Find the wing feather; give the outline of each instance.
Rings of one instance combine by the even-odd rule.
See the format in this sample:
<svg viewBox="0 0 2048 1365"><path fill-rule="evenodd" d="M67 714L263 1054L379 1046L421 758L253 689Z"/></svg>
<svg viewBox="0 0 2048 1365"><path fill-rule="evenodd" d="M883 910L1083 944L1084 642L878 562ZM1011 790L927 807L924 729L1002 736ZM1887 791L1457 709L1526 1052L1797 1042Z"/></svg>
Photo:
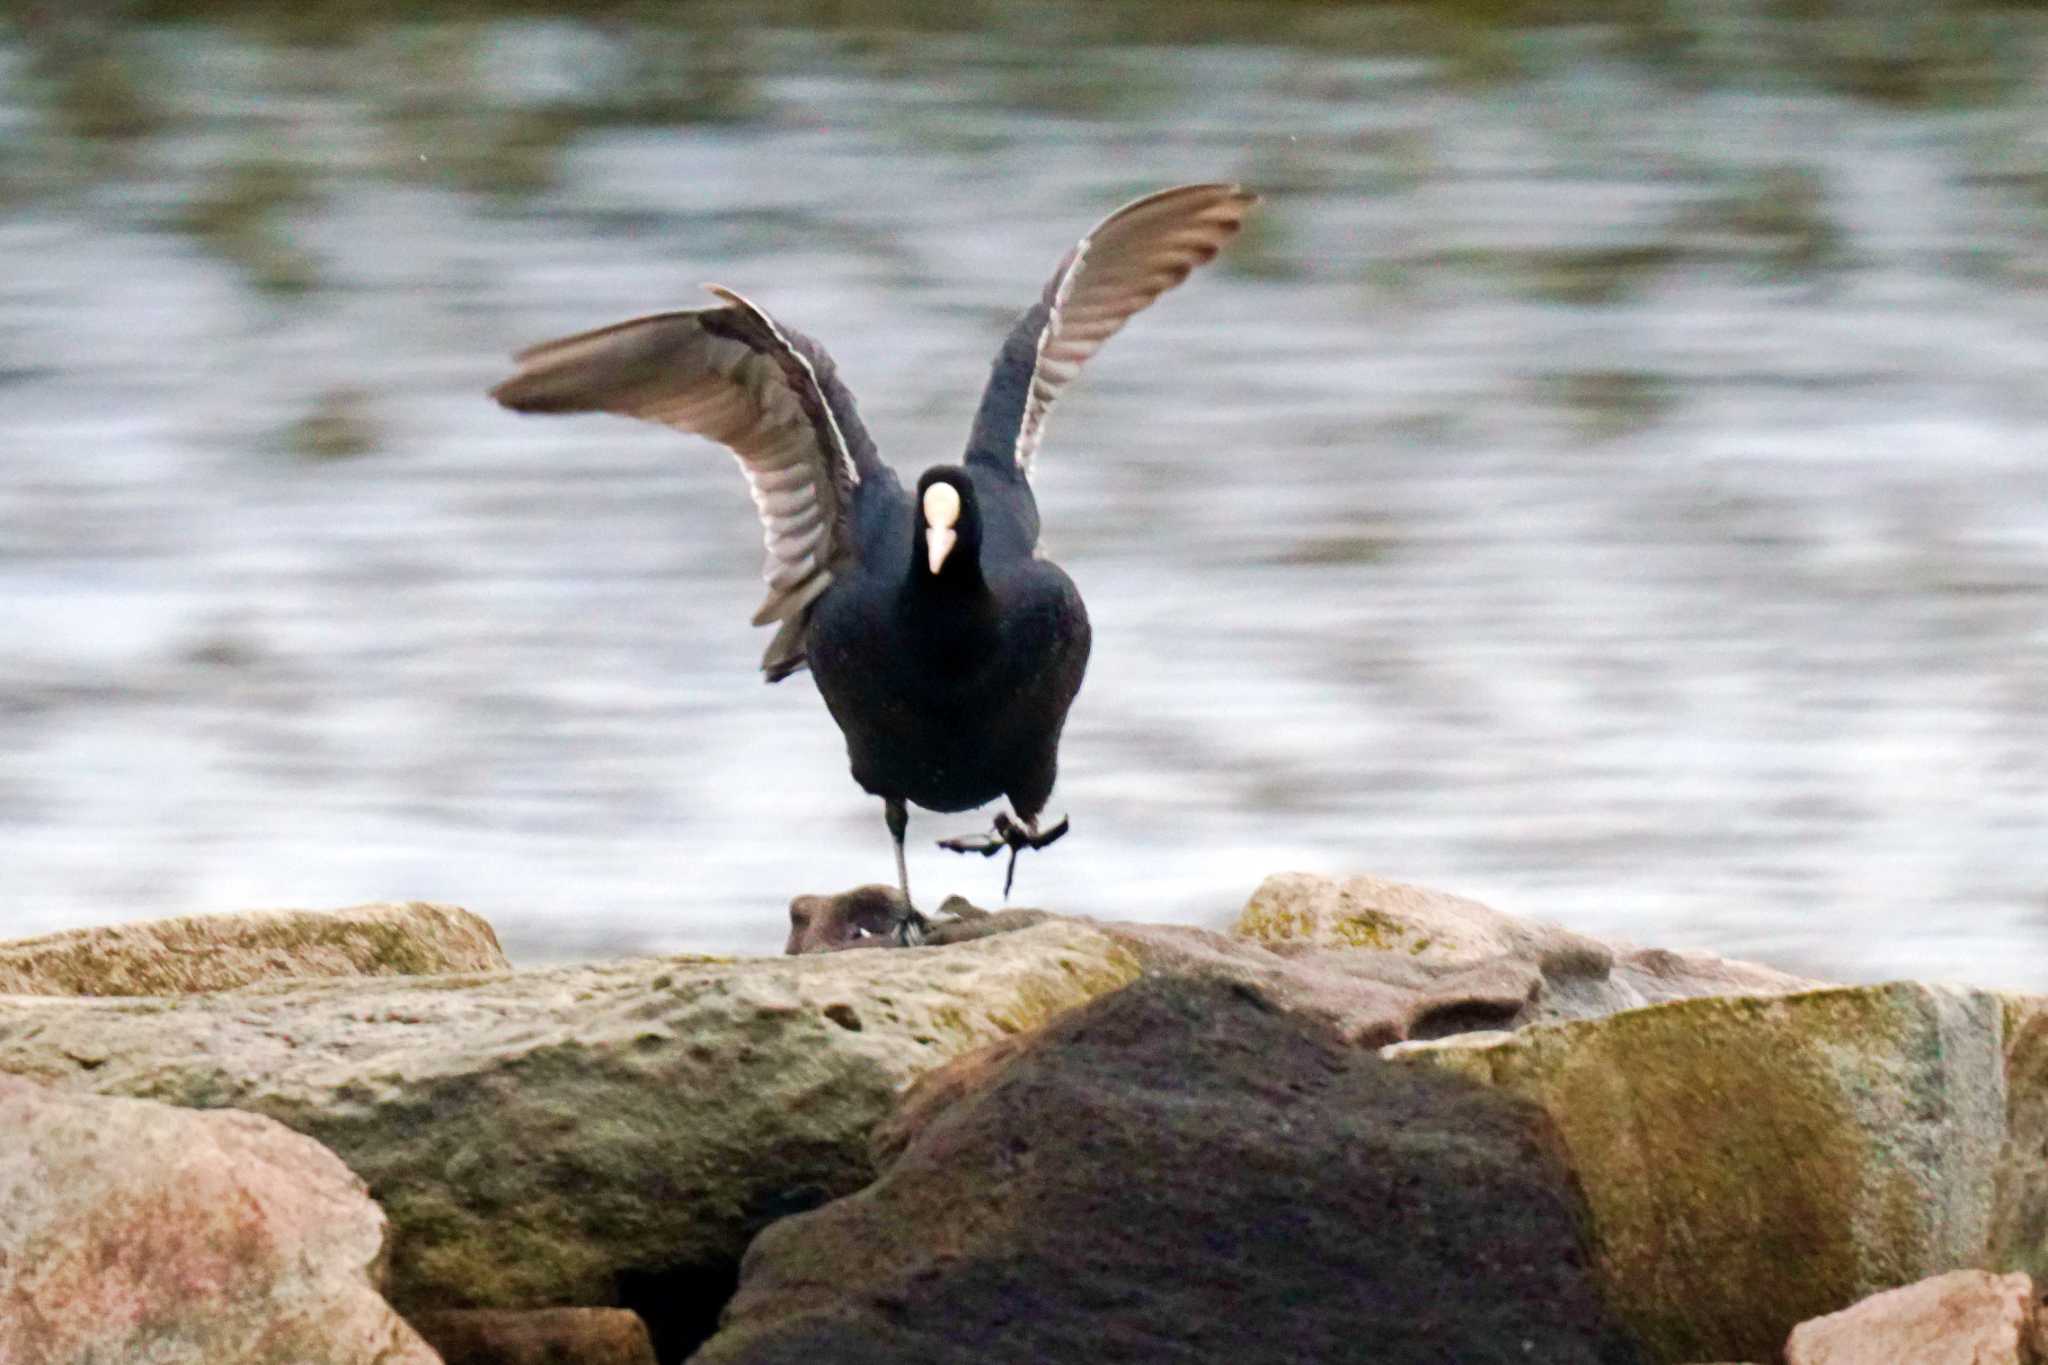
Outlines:
<svg viewBox="0 0 2048 1365"><path fill-rule="evenodd" d="M733 291L711 286L723 306L651 315L553 341L520 352L516 373L492 390L492 398L515 411L540 413L609 412L659 423L724 444L735 456L748 482L763 528L767 597L752 618L756 625L784 622L762 664L772 680L802 666L802 631L797 620L858 556L851 528L851 502L864 477L879 470L872 446L821 347L779 325L764 311Z"/></svg>
<svg viewBox="0 0 2048 1365"><path fill-rule="evenodd" d="M1016 469L1028 475L1053 404L1097 350L1131 318L1215 256L1238 232L1258 197L1234 184L1186 185L1146 196L1122 207L1100 222L1061 260L1038 303L1025 315L1000 355L977 421L971 453L1006 454ZM1006 438L1007 450L990 448ZM1018 370L1029 367L1020 385Z"/></svg>

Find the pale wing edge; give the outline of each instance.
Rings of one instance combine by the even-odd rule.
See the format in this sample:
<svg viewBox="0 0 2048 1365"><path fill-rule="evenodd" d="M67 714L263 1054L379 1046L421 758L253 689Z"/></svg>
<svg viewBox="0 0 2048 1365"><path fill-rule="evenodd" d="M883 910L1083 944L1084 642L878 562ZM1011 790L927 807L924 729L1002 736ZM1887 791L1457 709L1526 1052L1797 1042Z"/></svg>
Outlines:
<svg viewBox="0 0 2048 1365"><path fill-rule="evenodd" d="M725 445L737 459L762 521L768 594L753 616L755 625L799 621L852 553L847 504L862 475L811 355L762 310L730 290L713 287L725 307L654 314L552 341L519 352L519 371L491 391L500 404L524 412L607 411L669 426ZM779 630L762 666L774 678L802 666L800 630Z"/></svg>
<svg viewBox="0 0 2048 1365"><path fill-rule="evenodd" d="M1017 467L1028 473L1042 439L1045 422L1059 394L1103 344L1130 319L1214 257L1239 231L1259 196L1231 183L1209 183L1172 188L1134 200L1106 217L1071 249L1049 280L1043 298L1046 318L1038 334L1026 399L1011 453Z"/></svg>

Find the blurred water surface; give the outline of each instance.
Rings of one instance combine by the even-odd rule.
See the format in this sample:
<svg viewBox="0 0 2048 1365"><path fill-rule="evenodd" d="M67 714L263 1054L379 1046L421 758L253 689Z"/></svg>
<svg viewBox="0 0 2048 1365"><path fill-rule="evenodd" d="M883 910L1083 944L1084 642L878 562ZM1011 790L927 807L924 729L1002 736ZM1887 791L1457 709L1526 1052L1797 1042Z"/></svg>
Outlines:
<svg viewBox="0 0 2048 1365"><path fill-rule="evenodd" d="M756 680L758 532L739 477L717 449L615 420L519 421L481 399L514 346L735 286L832 347L886 453L907 473L957 455L994 344L1073 236L1127 196L1182 179L1240 177L1269 196L1255 233L1116 340L1059 408L1037 480L1051 548L1087 593L1098 642L1054 797L1076 832L1020 869L1019 900L1090 913L1219 921L1272 869L1379 870L1642 942L1704 944L1815 971L2048 987L2048 91L2039 11L1806 0L1155 6L966 5L935 25L918 5L646 6L14 6L0 25L0 936L145 915L387 897L449 899L489 915L519 960L634 949L773 950L790 894L889 878L887 835L807 677L767 689ZM923 842L912 864L922 899L999 894L1000 864L953 860ZM974 827L974 817L913 816L918 841Z"/></svg>

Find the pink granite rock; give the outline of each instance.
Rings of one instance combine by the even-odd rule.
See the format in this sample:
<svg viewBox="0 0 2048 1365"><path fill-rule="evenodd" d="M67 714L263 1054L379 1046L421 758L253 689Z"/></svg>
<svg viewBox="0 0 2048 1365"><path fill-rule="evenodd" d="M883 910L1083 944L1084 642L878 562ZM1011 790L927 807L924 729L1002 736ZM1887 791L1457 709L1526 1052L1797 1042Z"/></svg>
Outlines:
<svg viewBox="0 0 2048 1365"><path fill-rule="evenodd" d="M2004 1365L2034 1365L2037 1360L2031 1339L2034 1295L2031 1278L2022 1272L1998 1276L1982 1270L1961 1270L1874 1295L1838 1312L1806 1322L1793 1330L1785 1348L1786 1365Z"/></svg>
<svg viewBox="0 0 2048 1365"><path fill-rule="evenodd" d="M148 1101L60 1092L0 1074L0 1361L65 1365L114 1361L172 1365L439 1365L436 1355L392 1311L374 1287L386 1234L384 1216L356 1177L328 1149L264 1117L228 1110L197 1112Z"/></svg>

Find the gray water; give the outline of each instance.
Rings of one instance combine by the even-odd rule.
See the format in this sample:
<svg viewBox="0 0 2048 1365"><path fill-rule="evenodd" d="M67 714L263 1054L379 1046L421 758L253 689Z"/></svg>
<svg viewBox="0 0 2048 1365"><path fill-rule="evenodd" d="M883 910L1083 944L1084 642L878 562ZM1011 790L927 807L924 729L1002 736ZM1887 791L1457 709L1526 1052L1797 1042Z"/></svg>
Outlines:
<svg viewBox="0 0 2048 1365"><path fill-rule="evenodd" d="M2048 989L2048 143L2048 23L2024 10L1827 3L1501 4L1412 7L1006 5L929 27L916 6L691 7L675 22L631 6L311 7L281 23L257 7L20 8L0 25L0 937L140 916L393 898L452 900L489 916L517 961L635 950L773 951L789 897L891 876L879 804L856 789L811 681L758 682L758 526L731 460L711 446L611 419L519 420L481 398L515 346L735 286L832 348L885 452L907 474L957 454L994 345L1071 239L1124 198L1180 179L1240 178L1268 196L1253 233L1120 336L1060 403L1037 477L1049 547L1086 593L1097 641L1053 803L1075 832L1021 866L1017 900L1101 915L1222 922L1271 870L1375 871L1607 934L1857 978L1907 974ZM1001 867L918 844L911 871L921 899L999 896ZM975 828L976 817L912 815L916 841Z"/></svg>

